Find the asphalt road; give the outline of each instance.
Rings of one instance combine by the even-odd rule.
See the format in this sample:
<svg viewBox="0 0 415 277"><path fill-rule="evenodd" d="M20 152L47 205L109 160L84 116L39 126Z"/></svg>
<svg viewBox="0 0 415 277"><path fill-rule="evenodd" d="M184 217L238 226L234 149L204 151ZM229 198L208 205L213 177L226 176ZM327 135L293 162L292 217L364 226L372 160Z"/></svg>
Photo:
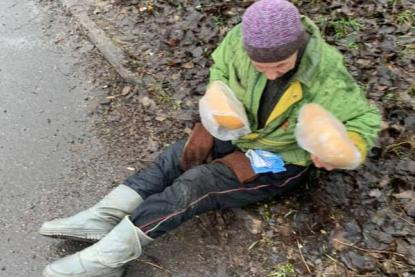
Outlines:
<svg viewBox="0 0 415 277"><path fill-rule="evenodd" d="M101 156L102 149L99 142L89 130L91 119L88 115L94 104L85 100L92 92L96 97L100 92L91 90L79 71L77 55L58 46L51 40L61 29L58 22L54 23L46 11L35 1L1 0L0 5L0 254L0 277L41 276L41 272L47 263L85 246L46 238L37 234L37 230L43 221L65 215L69 215L86 207L97 200L106 192L113 181L114 171L113 165Z"/></svg>
<svg viewBox="0 0 415 277"><path fill-rule="evenodd" d="M106 94L98 87L91 85L91 80L96 80L104 90L108 80L100 77L104 73L111 71L88 40L81 35L73 18L66 15L61 7L48 0L0 0L0 254L0 277L38 277L48 263L82 249L88 245L66 240L57 240L40 236L37 232L43 221L74 214L94 204L110 190L131 173L129 168L131 164L120 151L95 136L95 122L103 119L93 113ZM220 237L224 227L210 228L200 220L192 220L148 246L141 260L130 264L125 277L146 276L228 276L226 268L230 261L239 260L250 244L251 234L241 231L242 223L235 220L231 237L233 241L227 240L225 244ZM87 70L82 70L86 64Z"/></svg>

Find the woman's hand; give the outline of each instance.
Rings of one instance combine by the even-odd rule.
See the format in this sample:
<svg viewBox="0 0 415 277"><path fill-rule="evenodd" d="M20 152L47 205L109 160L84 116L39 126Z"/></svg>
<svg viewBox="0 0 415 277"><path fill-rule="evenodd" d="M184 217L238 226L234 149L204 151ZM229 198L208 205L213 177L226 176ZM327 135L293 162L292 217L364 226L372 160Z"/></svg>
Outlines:
<svg viewBox="0 0 415 277"><path fill-rule="evenodd" d="M329 171L333 170L334 169L335 169L332 165L322 162L320 159L313 155L311 155L311 158L314 164L317 168L323 168Z"/></svg>

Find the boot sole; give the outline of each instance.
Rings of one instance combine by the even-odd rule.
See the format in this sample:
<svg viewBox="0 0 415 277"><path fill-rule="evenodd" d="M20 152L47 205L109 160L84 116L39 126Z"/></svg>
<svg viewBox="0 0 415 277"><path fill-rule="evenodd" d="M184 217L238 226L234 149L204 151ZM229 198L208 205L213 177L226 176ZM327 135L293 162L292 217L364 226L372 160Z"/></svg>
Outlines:
<svg viewBox="0 0 415 277"><path fill-rule="evenodd" d="M122 277L124 275L125 271L123 270L120 271L103 275L99 275L99 277ZM42 277L61 277L68 276L66 275L56 274L52 272L50 275L47 271L49 270L45 270L42 274ZM72 274L71 276L73 276Z"/></svg>
<svg viewBox="0 0 415 277"><path fill-rule="evenodd" d="M72 233L74 232L68 233L52 231L47 231L43 230L38 232L44 236L53 238L62 239L68 239L77 241L88 242L94 242L98 241L104 237L107 233L103 234L95 233L84 233L86 232L80 233Z"/></svg>

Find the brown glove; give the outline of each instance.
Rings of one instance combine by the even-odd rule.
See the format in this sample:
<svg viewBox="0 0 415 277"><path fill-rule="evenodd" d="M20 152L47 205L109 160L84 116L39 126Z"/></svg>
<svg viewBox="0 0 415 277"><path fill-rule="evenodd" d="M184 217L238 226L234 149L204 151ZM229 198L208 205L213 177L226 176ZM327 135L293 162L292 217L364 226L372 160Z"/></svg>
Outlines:
<svg viewBox="0 0 415 277"><path fill-rule="evenodd" d="M212 135L205 129L201 123L196 123L189 138L186 143L181 157L181 168L185 171L195 166L203 164L210 156L213 145L214 140Z"/></svg>
<svg viewBox="0 0 415 277"><path fill-rule="evenodd" d="M254 180L258 177L258 174L255 174L252 168L249 160L243 152L237 150L232 153L227 155L223 158L212 161L224 164L231 169L236 176L240 183L244 184L250 182Z"/></svg>

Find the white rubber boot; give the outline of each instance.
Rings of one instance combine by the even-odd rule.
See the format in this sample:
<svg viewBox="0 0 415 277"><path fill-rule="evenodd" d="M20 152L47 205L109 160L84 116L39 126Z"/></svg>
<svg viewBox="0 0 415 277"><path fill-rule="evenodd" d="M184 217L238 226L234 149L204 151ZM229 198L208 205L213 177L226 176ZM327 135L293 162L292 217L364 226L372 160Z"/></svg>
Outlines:
<svg viewBox="0 0 415 277"><path fill-rule="evenodd" d="M127 215L110 233L98 242L91 246L81 251L67 257L61 259L47 266L43 272L43 277L121 277L125 270L123 266L128 262L137 258L141 255L143 246L149 243L153 240L145 234L131 222Z"/></svg>
<svg viewBox="0 0 415 277"><path fill-rule="evenodd" d="M39 233L43 235L58 238L67 238L67 239L95 241L99 240L111 231L126 215L130 215L142 202L143 200L139 194L128 186L120 185L113 190L104 198L94 206L73 216L61 219L57 219L46 222L40 228Z"/></svg>

